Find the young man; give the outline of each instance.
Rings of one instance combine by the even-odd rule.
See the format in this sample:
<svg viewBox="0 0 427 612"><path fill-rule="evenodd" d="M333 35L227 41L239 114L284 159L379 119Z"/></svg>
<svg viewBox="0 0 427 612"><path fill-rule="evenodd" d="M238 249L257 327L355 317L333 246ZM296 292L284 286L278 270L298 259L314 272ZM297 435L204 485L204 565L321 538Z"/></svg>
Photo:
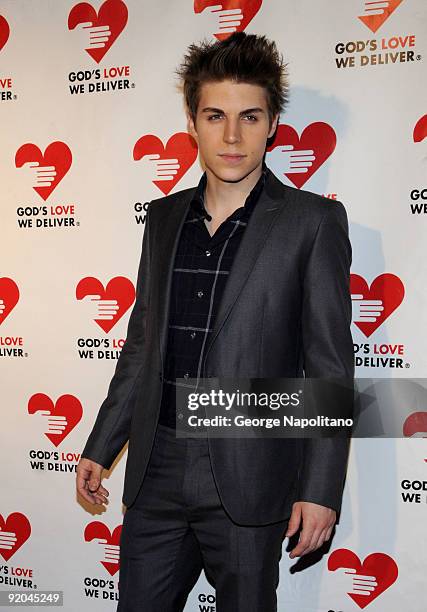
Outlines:
<svg viewBox="0 0 427 612"><path fill-rule="evenodd" d="M351 251L344 205L282 184L264 163L267 140L272 138L287 97L286 69L274 43L261 36L236 33L224 41L190 46L178 73L183 81L189 131L197 141L205 170L198 186L150 202L137 281L137 298L129 321L128 334L108 391L77 468L77 489L90 503L107 503L108 492L101 484L102 468L109 469L125 442L129 440L123 501L126 506L121 541L119 612L181 611L202 569L215 590L217 612L271 612L277 609L276 593L283 538L300 532L299 541L290 553L291 559L314 551L329 539L340 508L348 451L348 439L264 439L176 436L176 378L224 377L247 378L353 377L353 353L349 283Z"/></svg>

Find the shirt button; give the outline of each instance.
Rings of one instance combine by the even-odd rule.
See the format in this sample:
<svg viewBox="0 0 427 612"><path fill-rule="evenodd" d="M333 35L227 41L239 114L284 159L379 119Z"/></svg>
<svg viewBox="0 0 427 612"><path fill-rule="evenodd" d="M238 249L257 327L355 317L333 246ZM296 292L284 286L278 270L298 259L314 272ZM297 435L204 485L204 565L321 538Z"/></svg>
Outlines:
<svg viewBox="0 0 427 612"><path fill-rule="evenodd" d="M206 256L210 256L211 255L211 251L207 250L206 251Z"/></svg>
<svg viewBox="0 0 427 612"><path fill-rule="evenodd" d="M192 339L194 339L196 335L196 333L194 330L190 335Z"/></svg>
<svg viewBox="0 0 427 612"><path fill-rule="evenodd" d="M199 299L200 298L204 295L203 291L198 291L197 296L198 294Z"/></svg>

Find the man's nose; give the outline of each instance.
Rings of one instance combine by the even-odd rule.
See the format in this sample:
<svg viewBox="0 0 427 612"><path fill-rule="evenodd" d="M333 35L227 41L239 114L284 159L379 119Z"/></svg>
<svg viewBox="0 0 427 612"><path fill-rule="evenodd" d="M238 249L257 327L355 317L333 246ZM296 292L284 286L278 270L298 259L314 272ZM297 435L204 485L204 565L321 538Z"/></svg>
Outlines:
<svg viewBox="0 0 427 612"><path fill-rule="evenodd" d="M241 137L240 132L240 126L238 121L232 120L226 120L224 128L224 133L223 137L224 141L231 144L232 143L239 142Z"/></svg>

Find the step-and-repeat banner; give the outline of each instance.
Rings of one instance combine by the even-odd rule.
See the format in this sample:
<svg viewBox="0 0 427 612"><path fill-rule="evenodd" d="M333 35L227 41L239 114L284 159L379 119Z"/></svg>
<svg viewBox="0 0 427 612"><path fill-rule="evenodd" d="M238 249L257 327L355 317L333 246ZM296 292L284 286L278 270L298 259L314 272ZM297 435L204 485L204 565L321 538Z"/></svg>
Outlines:
<svg viewBox="0 0 427 612"><path fill-rule="evenodd" d="M218 25L223 11L237 9L238 29L274 38L289 64L291 97L265 161L284 184L343 201L348 212L353 252L351 288L354 308L352 329L358 377L419 379L427 372L425 314L427 307L425 236L427 220L427 5L425 0L220 0L90 0L2 0L0 7L0 212L1 226L0 315L1 411L0 590L62 590L66 612L116 610L119 578L118 548L124 509L121 502L126 449L105 477L111 500L106 510L90 508L75 497L75 468L106 391L125 338L128 318L135 298L135 285L147 206L152 199L196 185L202 172L194 141L187 132L184 110L174 71L190 42L226 37ZM294 612L349 612L360 609L393 612L425 610L427 481L427 409L417 383L409 382L397 400L384 401L385 412L402 411L401 439L353 439L341 519L330 547L321 555L289 560L284 539L278 594L279 610ZM202 575L189 597L186 612L215 611L215 593ZM171 181L158 181L152 154L179 160L179 171ZM314 155L314 162L295 172L291 162L294 155ZM373 576L373 590L361 592L357 583L361 576ZM118 306L110 320L100 316L107 304Z"/></svg>

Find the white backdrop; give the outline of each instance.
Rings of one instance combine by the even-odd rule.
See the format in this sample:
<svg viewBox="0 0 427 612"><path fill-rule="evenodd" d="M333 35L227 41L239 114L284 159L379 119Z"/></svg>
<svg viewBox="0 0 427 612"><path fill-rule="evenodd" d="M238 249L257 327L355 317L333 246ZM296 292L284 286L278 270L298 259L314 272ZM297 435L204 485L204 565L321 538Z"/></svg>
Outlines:
<svg viewBox="0 0 427 612"><path fill-rule="evenodd" d="M111 494L107 511L94 510L77 501L74 485L76 464L104 396L122 345L133 300L147 201L197 184L202 170L187 132L183 104L173 72L189 43L215 34L217 17L206 8L218 1L164 0L97 0L79 5L71 0L2 0L0 4L0 171L2 247L0 281L1 428L0 589L63 589L65 612L116 610L119 567L115 558L105 562L105 544L117 547L124 510L121 503L125 458L121 455L104 481ZM382 378L422 377L426 370L426 271L423 240L426 226L427 105L426 52L427 5L424 0L388 0L374 16L362 0L223 0L223 9L240 7L244 16L240 28L274 38L289 64L292 97L266 162L284 183L339 199L347 208L353 247L352 294L383 301L384 311L374 323L361 323L355 310L353 329L358 376ZM329 551L315 560L290 561L283 545L278 610L294 612L348 612L362 608L391 612L425 610L427 467L425 439L355 439L352 445L341 520ZM147 153L179 158L181 168L177 181L156 184ZM186 611L215 611L214 592L202 576L188 599ZM314 152L315 160L311 173L290 175L285 145ZM407 401L407 437L426 432L427 407ZM369 597L352 593L352 577L343 571L344 566L377 578L377 585ZM97 318L96 303L88 295L117 300L119 312L109 325ZM87 51L89 36L82 23L110 27L105 48ZM43 166L52 184L35 187Z"/></svg>

